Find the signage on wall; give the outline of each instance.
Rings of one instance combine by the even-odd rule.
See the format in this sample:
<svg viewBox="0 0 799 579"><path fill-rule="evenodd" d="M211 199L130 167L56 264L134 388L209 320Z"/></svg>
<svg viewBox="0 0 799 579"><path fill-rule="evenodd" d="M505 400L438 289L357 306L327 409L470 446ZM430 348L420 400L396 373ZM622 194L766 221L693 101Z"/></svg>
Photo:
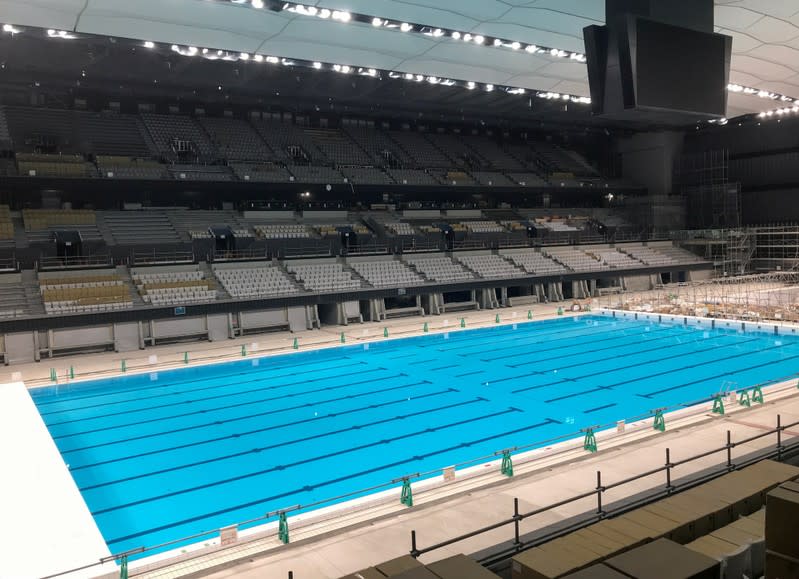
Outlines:
<svg viewBox="0 0 799 579"><path fill-rule="evenodd" d="M186 310L185 306L179 306L174 308L174 315L179 316L184 315L186 314Z"/></svg>

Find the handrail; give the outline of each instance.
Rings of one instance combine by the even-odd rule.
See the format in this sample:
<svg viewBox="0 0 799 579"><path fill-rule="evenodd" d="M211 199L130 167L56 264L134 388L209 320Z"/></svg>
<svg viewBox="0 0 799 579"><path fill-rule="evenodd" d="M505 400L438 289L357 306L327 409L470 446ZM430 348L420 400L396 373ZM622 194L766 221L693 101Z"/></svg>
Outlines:
<svg viewBox="0 0 799 579"><path fill-rule="evenodd" d="M736 442L730 441L730 431L727 431L727 443L723 446L677 461L670 460L669 449L666 449L666 465L602 486L599 471L597 485L595 489L522 514L516 513L514 517L448 540L423 549L417 549L415 541L415 530L411 554L416 557L503 526L594 495L598 496L599 514L606 515L601 509L601 497L603 492L661 472L667 471L667 488L675 488L671 484L671 469L727 450L727 469L734 469L731 459L731 448L777 433L778 437L777 452L783 451L780 435L786 429L799 425L799 421L782 426L778 414L776 428ZM227 525L239 527L248 526L290 513L338 503L345 499L372 493L377 490L390 488L402 482L424 479L443 474L446 469L457 469L494 460L501 455L549 446L554 443L579 438L587 433L617 426L618 421L612 423L587 425L579 430L556 437L504 448L482 456L476 457L443 467L404 475L383 483L305 504L298 504L271 511L259 517ZM139 547L133 550L115 554L92 565L100 565L107 561L120 559L124 555L139 554L159 550L171 545L218 534L221 528L215 528L172 540L156 545ZM711 401L716 397L712 395L698 400L671 405L623 419L625 423L637 422L653 418L657 411L664 412L687 408ZM758 384L729 391L734 394L752 389L799 378L799 372L783 378L771 379ZM74 569L50 576L56 577L75 571Z"/></svg>

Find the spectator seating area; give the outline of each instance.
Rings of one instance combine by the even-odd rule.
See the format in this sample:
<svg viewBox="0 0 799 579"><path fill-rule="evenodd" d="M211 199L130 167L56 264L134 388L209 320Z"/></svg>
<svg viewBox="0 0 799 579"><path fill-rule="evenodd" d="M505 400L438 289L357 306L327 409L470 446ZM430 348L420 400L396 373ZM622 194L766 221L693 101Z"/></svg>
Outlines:
<svg viewBox="0 0 799 579"><path fill-rule="evenodd" d="M26 294L25 287L21 280L21 276L16 273L9 273L0 275L0 318L14 318L30 314L30 305Z"/></svg>
<svg viewBox="0 0 799 579"><path fill-rule="evenodd" d="M154 152L149 149L140 131L138 119L134 116L105 111L98 113L88 112L80 113L77 119L79 135L80 151L84 153L93 153L97 155L144 158L152 156Z"/></svg>
<svg viewBox="0 0 799 579"><path fill-rule="evenodd" d="M494 254L476 254L472 255L457 255L455 259L473 271L482 278L507 278L520 277L526 274L511 263L505 260L502 256Z"/></svg>
<svg viewBox="0 0 799 579"><path fill-rule="evenodd" d="M388 170L388 173L396 183L404 185L426 185L435 186L443 184L438 179L423 169L401 169L396 168Z"/></svg>
<svg viewBox="0 0 799 579"><path fill-rule="evenodd" d="M346 130L349 135L362 149L368 153L371 159L370 164L389 167L411 166L414 162L412 158L400 147L398 143L389 137L387 133L372 128L356 127L347 127Z"/></svg>
<svg viewBox="0 0 799 579"><path fill-rule="evenodd" d="M339 184L344 182L344 176L334 168L327 166L290 165L288 169L293 176L295 181L300 183L319 184Z"/></svg>
<svg viewBox="0 0 799 579"><path fill-rule="evenodd" d="M612 268L627 269L636 268L640 268L642 264L641 262L635 259L631 258L628 254L620 252L615 249L603 249L601 250L592 250L591 253L597 258Z"/></svg>
<svg viewBox="0 0 799 579"><path fill-rule="evenodd" d="M551 184L536 173L528 172L513 172L508 174L509 178L517 183L521 186L532 187L547 187Z"/></svg>
<svg viewBox="0 0 799 579"><path fill-rule="evenodd" d="M390 232L394 235L399 236L411 236L416 234L415 229L409 223L403 222L388 222L384 223L384 227Z"/></svg>
<svg viewBox="0 0 799 579"><path fill-rule="evenodd" d="M286 267L308 291L316 292L329 291L339 291L356 290L362 287L360 281L352 278L351 274L339 263L287 263Z"/></svg>
<svg viewBox="0 0 799 579"><path fill-rule="evenodd" d="M179 243L181 239L168 215L162 211L143 211L106 211L101 213L103 229L115 244L121 245L164 244L172 244Z"/></svg>
<svg viewBox="0 0 799 579"><path fill-rule="evenodd" d="M508 251L503 254L505 258L511 261L526 272L532 275L545 275L567 273L568 269L563 265L555 261L542 253L533 251L515 252Z"/></svg>
<svg viewBox="0 0 799 579"><path fill-rule="evenodd" d="M513 181L512 179L499 172L481 171L472 171L471 173L474 178L480 185L498 187L513 187L518 186L518 183Z"/></svg>
<svg viewBox="0 0 799 579"><path fill-rule="evenodd" d="M601 271L609 269L609 267L594 257L587 254L583 251L571 248L561 247L547 249L546 254L553 259L564 265L572 271L581 272Z"/></svg>
<svg viewBox="0 0 799 579"><path fill-rule="evenodd" d="M0 150L12 150L12 141L6 118L5 107L0 106Z"/></svg>
<svg viewBox="0 0 799 579"><path fill-rule="evenodd" d="M239 180L272 183L287 183L291 181L292 177L287 168L282 165L274 163L262 163L254 164L234 163L229 166Z"/></svg>
<svg viewBox="0 0 799 579"><path fill-rule="evenodd" d="M397 260L380 260L378 261L364 261L350 262L349 265L354 270L370 284L375 287L403 287L424 284L425 280L412 270L405 264Z"/></svg>
<svg viewBox="0 0 799 579"><path fill-rule="evenodd" d="M182 165L176 164L168 167L169 173L173 179L178 180L203 181L229 181L233 179L233 175L231 171L228 167L219 165Z"/></svg>
<svg viewBox="0 0 799 579"><path fill-rule="evenodd" d="M473 221L467 221L461 223L469 233L506 233L506 230L498 223L494 221L478 220Z"/></svg>
<svg viewBox="0 0 799 579"><path fill-rule="evenodd" d="M392 184L395 182L383 171L376 167L342 167L341 172L350 183L355 184Z"/></svg>
<svg viewBox="0 0 799 579"><path fill-rule="evenodd" d="M222 286L232 298L248 298L261 297L265 298L300 293L301 291L284 272L281 268L270 263L260 263L248 267L228 268L214 267L214 273Z"/></svg>
<svg viewBox="0 0 799 579"><path fill-rule="evenodd" d="M96 162L100 177L111 179L148 179L152 180L167 179L171 177L165 166L153 160L119 156L96 156Z"/></svg>
<svg viewBox="0 0 799 579"><path fill-rule="evenodd" d="M312 237L311 233L305 225L293 223L278 224L272 224L256 225L253 227L259 237L266 239L287 239L308 238Z"/></svg>
<svg viewBox="0 0 799 579"><path fill-rule="evenodd" d="M201 162L210 162L216 160L218 155L202 128L191 117L180 115L165 115L149 113L143 113L141 117L147 130L161 155L169 160L176 161L180 158L175 146L175 140L185 142L190 146L192 154Z"/></svg>
<svg viewBox="0 0 799 579"><path fill-rule="evenodd" d="M624 245L621 250L636 260L648 266L666 266L699 261L698 257L688 251L677 247L670 246L659 246L655 248L647 246L634 246Z"/></svg>
<svg viewBox="0 0 799 579"><path fill-rule="evenodd" d="M198 270L172 269L168 267L156 267L152 268L137 268L130 271L135 285L145 303L157 306L162 305L184 304L213 301L217 299L217 291L212 280L206 279L204 273Z"/></svg>
<svg viewBox="0 0 799 579"><path fill-rule="evenodd" d="M60 226L91 225L96 224L96 215L94 211L90 210L60 210L38 209L26 209L22 211L22 215L26 231L34 231L47 229L51 227Z"/></svg>
<svg viewBox="0 0 799 579"><path fill-rule="evenodd" d="M93 271L72 272L68 275L62 275L58 277L40 277L39 282L46 313L52 314L87 312L97 312L133 308L133 303L129 288L121 277L114 271L103 272Z"/></svg>
<svg viewBox="0 0 799 579"><path fill-rule="evenodd" d="M404 261L410 265L417 271L430 281L439 282L452 282L472 280L476 278L474 275L462 265L443 255L425 255L423 256L405 256Z"/></svg>
<svg viewBox="0 0 799 579"><path fill-rule="evenodd" d="M389 131L388 136L396 142L409 156L417 168L448 168L454 166L452 160L447 157L446 154L425 138L424 134L408 131Z"/></svg>
<svg viewBox="0 0 799 579"><path fill-rule="evenodd" d="M360 235L369 235L371 232L367 227L359 223L353 224L350 223L346 224L314 224L313 226L317 233L322 237L336 237L340 235L340 229L352 229L355 234Z"/></svg>
<svg viewBox="0 0 799 579"><path fill-rule="evenodd" d="M213 144L222 157L230 161L255 161L273 158L272 152L252 126L246 121L229 117L221 118L200 117L199 122L209 135Z"/></svg>
<svg viewBox="0 0 799 579"><path fill-rule="evenodd" d="M27 153L17 153L16 157L18 174L24 176L71 178L82 178L95 177L97 173L94 165L86 162L81 155L74 155Z"/></svg>
<svg viewBox="0 0 799 579"><path fill-rule="evenodd" d="M14 239L14 227L9 207L8 205L0 205L0 240L10 240Z"/></svg>
<svg viewBox="0 0 799 579"><path fill-rule="evenodd" d="M336 129L312 129L306 128L304 131L307 137L309 137L316 147L330 162L340 165L354 165L365 166L372 165L373 161L369 155L365 152L343 132Z"/></svg>

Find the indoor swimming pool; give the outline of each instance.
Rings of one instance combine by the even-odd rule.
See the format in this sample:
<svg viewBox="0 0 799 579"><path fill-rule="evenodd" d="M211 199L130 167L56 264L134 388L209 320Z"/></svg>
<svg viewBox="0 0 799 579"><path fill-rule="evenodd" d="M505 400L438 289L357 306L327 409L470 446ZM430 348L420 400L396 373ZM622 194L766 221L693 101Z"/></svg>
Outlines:
<svg viewBox="0 0 799 579"><path fill-rule="evenodd" d="M704 400L732 381L738 388L795 373L799 356L799 341L795 336L691 326L591 315L430 335L168 371L36 389L30 393L110 549L113 553L160 543L261 516L267 512L367 488L408 474L441 468L509 447L543 441L590 426L638 416L656 408Z"/></svg>

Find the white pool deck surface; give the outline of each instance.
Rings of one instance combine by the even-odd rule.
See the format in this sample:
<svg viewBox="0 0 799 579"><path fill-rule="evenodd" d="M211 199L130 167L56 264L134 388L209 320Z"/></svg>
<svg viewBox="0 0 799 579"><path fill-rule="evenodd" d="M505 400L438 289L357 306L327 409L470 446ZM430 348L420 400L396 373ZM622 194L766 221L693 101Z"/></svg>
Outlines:
<svg viewBox="0 0 799 579"><path fill-rule="evenodd" d="M169 578L191 575L220 578L285 579L291 570L295 579L333 579L410 552L410 530L416 530L421 548L511 516L513 499L518 497L522 513L596 488L596 473L601 470L604 485L665 464L665 448L670 448L672 462L724 445L728 429L734 442L774 428L778 413L784 425L799 421L799 393L794 382L765 389L766 403L747 409L731 403L725 416L710 414L710 406L667 415L667 432L653 431L651 421L628 426L626 433L602 432L597 435L599 453L584 452L581 439L534 451L527 461L515 456L513 479L500 475L498 461L482 467L477 476L458 476L452 481L427 488L414 484L414 508L399 504L399 484L384 501L362 508L346 508L331 516L289 517L290 545L278 542L275 522L230 546L220 549L218 537L209 537L197 552L173 553L131 563L130 577ZM241 359L243 345L247 356L292 353L295 336L301 350L340 345L342 331L348 344L384 340L384 327L391 338L422 334L425 321L430 332L459 331L462 317L468 329L495 325L498 313L502 323L526 322L529 309L535 321L556 316L558 304L489 311L476 311L362 324L289 334L278 333L213 343L195 343L151 348L143 352L95 354L0 368L0 400L0 446L8 475L0 481L0 511L3 515L0 536L0 579L41 577L95 562L110 553L25 388L51 385L50 368L57 368L60 383L119 375L122 360L126 361L128 373L185 366L184 352L188 351L188 365ZM474 553L512 539L512 526L503 527L421 556L424 564L459 553ZM521 533L528 533L595 509L594 497L559 507L521 522ZM605 504L664 485L665 475L660 473L605 492ZM726 454L721 452L673 469L673 480L725 463ZM734 447L733 459L776 445L776 437L771 435ZM64 577L119 577L115 564L111 563ZM799 435L799 424L783 432L783 444ZM70 365L76 377L69 379Z"/></svg>
<svg viewBox="0 0 799 579"><path fill-rule="evenodd" d="M17 382L0 385L0 455L3 465L0 477L0 579L43 577L69 569L76 568L110 555L107 546L24 384ZM68 575L70 579L97 575L95 569Z"/></svg>

